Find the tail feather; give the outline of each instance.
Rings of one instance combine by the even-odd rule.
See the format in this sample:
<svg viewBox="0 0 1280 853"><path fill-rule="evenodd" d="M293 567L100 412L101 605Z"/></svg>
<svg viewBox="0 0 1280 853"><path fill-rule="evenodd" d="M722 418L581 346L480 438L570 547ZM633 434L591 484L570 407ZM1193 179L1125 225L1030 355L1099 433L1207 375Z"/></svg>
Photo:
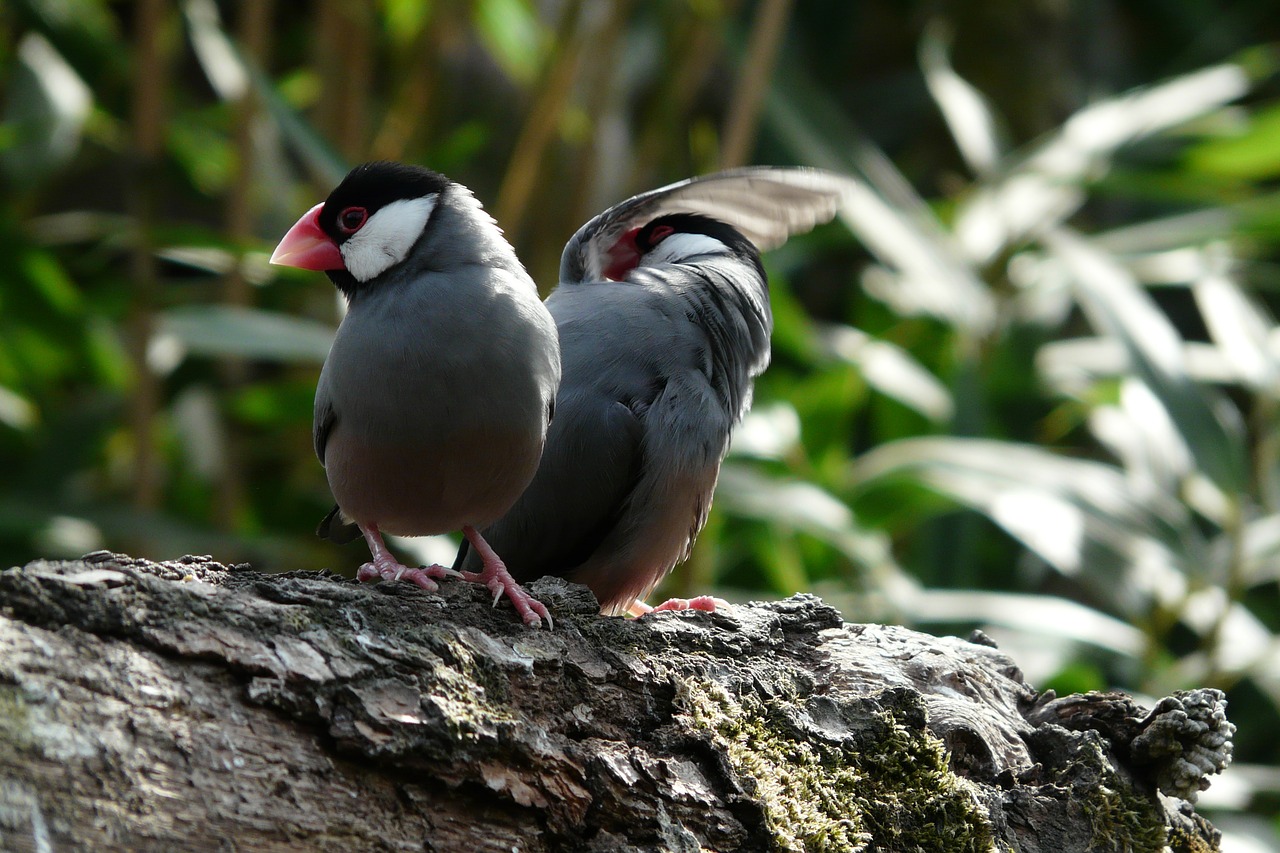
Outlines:
<svg viewBox="0 0 1280 853"><path fill-rule="evenodd" d="M461 571L470 550L470 541L463 537L457 555L451 569L457 571Z"/></svg>
<svg viewBox="0 0 1280 853"><path fill-rule="evenodd" d="M335 505L319 524L316 533L320 537L340 545L346 544L360 537L361 533L358 525L343 518L339 507Z"/></svg>

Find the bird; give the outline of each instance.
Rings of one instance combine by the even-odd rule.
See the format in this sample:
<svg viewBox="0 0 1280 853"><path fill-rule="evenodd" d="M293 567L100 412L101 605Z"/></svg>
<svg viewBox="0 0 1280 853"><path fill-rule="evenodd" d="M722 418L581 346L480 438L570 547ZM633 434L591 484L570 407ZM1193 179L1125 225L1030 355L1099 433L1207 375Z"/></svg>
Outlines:
<svg viewBox="0 0 1280 853"><path fill-rule="evenodd" d="M717 600L707 596L666 601L654 609L642 601L676 564L686 558L707 516L732 429L749 409L755 379L769 363L772 321L767 280L760 253L835 217L852 179L818 169L749 167L681 181L623 201L590 220L573 235L562 253L558 285L545 302L559 330L563 377L544 453L531 485L506 514L481 531L521 582L552 574L589 586L607 615L667 609L716 610ZM453 567L473 571L482 556L463 541Z"/></svg>
<svg viewBox="0 0 1280 853"><path fill-rule="evenodd" d="M429 591L457 571L437 565L414 569L399 562L385 545L383 534L414 536L460 531L481 558L463 579L487 585L497 603L505 593L527 625L554 624L547 608L524 590L478 531L503 516L526 488L536 472L553 413L560 372L557 330L534 284L500 229L466 187L424 167L381 161L355 166L322 203L315 205L290 228L271 255L271 263L327 273L348 304L320 374L315 395L313 440L336 504L316 532L342 545L363 534L373 557L356 572L359 580L409 581Z"/></svg>

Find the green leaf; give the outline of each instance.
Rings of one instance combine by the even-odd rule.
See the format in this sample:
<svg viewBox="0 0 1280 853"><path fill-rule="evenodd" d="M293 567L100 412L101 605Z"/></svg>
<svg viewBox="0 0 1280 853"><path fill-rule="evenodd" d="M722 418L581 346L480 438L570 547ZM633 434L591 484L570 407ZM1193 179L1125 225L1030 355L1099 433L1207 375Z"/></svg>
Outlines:
<svg viewBox="0 0 1280 853"><path fill-rule="evenodd" d="M1062 457L1034 446L991 440L951 438L912 438L886 444L863 455L852 468L852 478L861 491L905 477L986 515L1064 575L1078 578L1105 590L1125 613L1146 612L1151 597L1176 600L1186 588L1185 575L1207 559L1206 550L1183 505L1165 493L1136 494L1124 471L1102 463Z"/></svg>
<svg viewBox="0 0 1280 853"><path fill-rule="evenodd" d="M771 126L798 155L801 161L839 172L859 171L865 177L850 180L839 218L884 265L867 269L862 283L869 293L891 305L898 313L932 315L979 335L994 327L997 307L987 286L954 250L952 239L908 182L876 147L846 123L847 119L794 68L782 73L766 98L766 116Z"/></svg>
<svg viewBox="0 0 1280 853"><path fill-rule="evenodd" d="M531 84L536 77L544 56L546 41L543 30L531 5L523 0L479 0L474 5L474 21L482 40L490 52L512 79L525 84Z"/></svg>
<svg viewBox="0 0 1280 853"><path fill-rule="evenodd" d="M1237 424L1226 421L1220 414L1220 404L1211 403L1208 390L1193 383L1188 374L1184 363L1182 342L1174 328L1137 281L1117 261L1063 228L1046 236L1045 243L1072 275L1079 301L1095 328L1123 344L1132 367L1168 412L1196 461L1197 467L1228 496L1237 496L1246 486L1244 437Z"/></svg>
<svg viewBox="0 0 1280 853"><path fill-rule="evenodd" d="M1188 247L1228 238L1239 221L1238 212L1223 208L1211 208L1157 218L1118 227L1091 236L1091 242L1099 249L1119 255L1130 255L1171 251L1185 251Z"/></svg>
<svg viewBox="0 0 1280 853"><path fill-rule="evenodd" d="M849 507L815 484L794 480L778 480L766 477L743 465L727 464L722 467L716 493L717 506L728 513L761 521L811 535L835 548L856 564L878 575L886 572L901 573L891 555L887 539L882 533L861 529Z"/></svg>
<svg viewBox="0 0 1280 853"><path fill-rule="evenodd" d="M36 33L29 33L20 40L18 48L19 67L9 83L3 122L9 126L12 137L0 155L0 161L9 179L18 186L30 187L68 162L79 149L82 131L92 108L93 98L91 90L49 41Z"/></svg>
<svg viewBox="0 0 1280 853"><path fill-rule="evenodd" d="M247 69L231 39L223 27L217 5L211 0L185 0L182 6L195 55L205 73L210 84L221 99L228 101L237 101L245 95L249 87Z"/></svg>
<svg viewBox="0 0 1280 853"><path fill-rule="evenodd" d="M832 324L819 328L819 339L825 345L830 356L855 366L869 385L885 395L897 400L935 422L948 421L954 413L954 404L950 393L940 380L902 349L888 342L876 339L850 326Z"/></svg>
<svg viewBox="0 0 1280 853"><path fill-rule="evenodd" d="M1255 390L1274 395L1280 384L1280 368L1270 346L1271 336L1278 330L1275 321L1261 305L1250 300L1226 271L1227 259L1223 259L1193 283L1192 292L1211 335L1235 374Z"/></svg>
<svg viewBox="0 0 1280 853"><path fill-rule="evenodd" d="M1039 595L969 590L947 590L929 589L920 591L904 603L905 611L913 621L928 623L978 622L1045 638L1050 636L1093 645L1136 659L1141 657L1147 646L1147 640L1140 630L1100 611L1060 597Z"/></svg>
<svg viewBox="0 0 1280 853"><path fill-rule="evenodd" d="M89 322L85 330L85 343L88 360L95 373L104 386L121 391L127 388L132 373L128 355L116 329L103 317L94 317Z"/></svg>
<svg viewBox="0 0 1280 853"><path fill-rule="evenodd" d="M393 42L402 46L410 45L430 19L435 5L431 0L381 0L386 31Z"/></svg>
<svg viewBox="0 0 1280 853"><path fill-rule="evenodd" d="M82 299L79 291L55 256L48 252L40 250L30 250L23 253L20 258L20 266L28 281L43 299L48 307L64 317L78 315L83 309Z"/></svg>
<svg viewBox="0 0 1280 853"><path fill-rule="evenodd" d="M1088 396L1093 385L1100 379L1112 379L1130 371L1130 364L1124 344L1112 337L1055 340L1042 346L1036 357L1038 371L1048 386L1061 393L1083 398ZM1183 342L1182 356L1187 374L1196 382L1224 384L1244 383L1244 379L1236 373L1220 349L1212 344L1197 342Z"/></svg>
<svg viewBox="0 0 1280 853"><path fill-rule="evenodd" d="M1187 165L1192 169L1222 177L1249 180L1264 180L1280 176L1280 103L1254 112L1250 115L1247 128L1240 135L1203 142L1187 153Z"/></svg>
<svg viewBox="0 0 1280 853"><path fill-rule="evenodd" d="M318 322L263 310L221 305L201 305L169 310L159 315L156 336L152 343L152 349L166 346L166 339L185 353L202 356L231 357L283 362L319 364L324 361L332 342L334 329Z"/></svg>
<svg viewBox="0 0 1280 853"><path fill-rule="evenodd" d="M26 429L35 425L38 419L36 410L30 401L15 392L0 385L0 422L14 429Z"/></svg>
<svg viewBox="0 0 1280 853"><path fill-rule="evenodd" d="M1280 580L1280 514L1272 514L1253 520L1246 525L1243 532L1242 549L1243 577L1252 585L1259 585ZM1233 542L1223 541L1222 546L1227 549L1233 546Z"/></svg>
<svg viewBox="0 0 1280 853"><path fill-rule="evenodd" d="M929 92L941 110L959 150L969 167L977 174L986 174L994 169L1003 153L996 128L996 121L991 107L981 93L956 73L949 60L950 34L936 23L927 28L921 42L919 58Z"/></svg>
<svg viewBox="0 0 1280 853"><path fill-rule="evenodd" d="M1249 89L1249 78L1241 67L1225 63L1095 103L1075 113L1059 130L1010 163L1003 164L1001 175L982 184L957 207L954 232L966 256L974 263L987 264L1011 246L1059 224L1080 208L1085 198L1083 185L1106 172L1117 149L1150 135L1166 131L1219 108L1244 95Z"/></svg>

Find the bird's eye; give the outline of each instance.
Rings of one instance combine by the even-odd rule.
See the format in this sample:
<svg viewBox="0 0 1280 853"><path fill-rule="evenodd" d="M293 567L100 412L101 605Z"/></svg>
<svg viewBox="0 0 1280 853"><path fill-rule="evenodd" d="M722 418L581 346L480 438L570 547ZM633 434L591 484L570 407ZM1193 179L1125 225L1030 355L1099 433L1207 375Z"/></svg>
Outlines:
<svg viewBox="0 0 1280 853"><path fill-rule="evenodd" d="M337 220L338 226L340 230L347 234L353 234L362 227L368 218L368 214L366 209L362 207L349 207L342 210L339 214Z"/></svg>

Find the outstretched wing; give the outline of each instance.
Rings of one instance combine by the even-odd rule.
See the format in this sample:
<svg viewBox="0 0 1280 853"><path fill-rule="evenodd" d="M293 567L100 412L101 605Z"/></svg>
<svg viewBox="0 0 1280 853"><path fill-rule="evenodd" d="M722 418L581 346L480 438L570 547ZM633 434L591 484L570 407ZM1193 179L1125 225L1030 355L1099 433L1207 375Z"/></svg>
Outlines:
<svg viewBox="0 0 1280 853"><path fill-rule="evenodd" d="M560 282L600 281L608 264L608 252L627 232L661 216L676 213L698 213L735 227L762 252L780 246L792 235L807 231L833 218L851 181L832 172L808 168L750 167L689 179L633 197L612 207L587 222L570 238L561 257Z"/></svg>

